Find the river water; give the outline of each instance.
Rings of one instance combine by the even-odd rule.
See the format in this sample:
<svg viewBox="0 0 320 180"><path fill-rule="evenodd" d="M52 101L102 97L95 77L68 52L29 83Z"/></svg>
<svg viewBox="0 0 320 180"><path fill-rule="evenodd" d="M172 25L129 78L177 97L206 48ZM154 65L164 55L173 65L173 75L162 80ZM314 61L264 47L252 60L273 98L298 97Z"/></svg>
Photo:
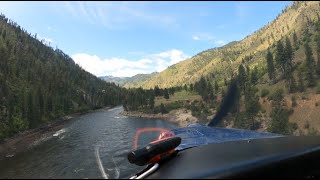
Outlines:
<svg viewBox="0 0 320 180"><path fill-rule="evenodd" d="M75 118L54 134L44 138L25 151L0 161L0 178L128 178L144 168L129 163L127 159L127 155L133 148L133 141L136 130L147 127L158 127L168 129L178 128L174 124L161 120L153 120L123 116L119 114L123 109L122 107L116 107L108 110L103 109ZM155 139L160 133L150 132L141 135L139 144L145 144Z"/></svg>

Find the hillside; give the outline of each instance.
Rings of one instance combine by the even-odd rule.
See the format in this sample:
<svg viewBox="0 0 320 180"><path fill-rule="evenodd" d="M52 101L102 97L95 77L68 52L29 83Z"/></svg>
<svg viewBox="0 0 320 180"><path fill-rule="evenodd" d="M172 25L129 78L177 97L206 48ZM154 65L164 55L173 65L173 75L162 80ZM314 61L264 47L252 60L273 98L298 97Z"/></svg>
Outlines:
<svg viewBox="0 0 320 180"><path fill-rule="evenodd" d="M234 41L222 47L209 49L194 56L169 67L160 73L149 79L136 85L136 87L141 86L144 88L152 88L156 85L163 88L166 87L174 86L193 83L200 79L202 75L206 76L212 74L218 79L219 79L220 84L226 77L228 80L237 69L243 58L247 57L251 67L256 66L265 72L265 68L266 64L264 60L265 54L267 49L275 46L275 42L288 36L292 39L293 32L295 32L299 40L303 33L305 27L309 26L313 22L319 18L320 5L319 2L295 2L292 6L288 7L274 20L240 41Z"/></svg>
<svg viewBox="0 0 320 180"><path fill-rule="evenodd" d="M128 88L136 87L142 82L146 81L150 79L156 75L158 74L158 72L154 72L150 74L138 74L127 79L126 83L123 86L123 87Z"/></svg>
<svg viewBox="0 0 320 180"><path fill-rule="evenodd" d="M122 90L114 84L106 82L85 71L79 66L67 55L58 49L53 49L37 39L37 35L32 35L15 23L1 14L0 19L0 140L24 130L36 128L53 120L72 113L85 111L105 106L110 106L117 105L121 103Z"/></svg>

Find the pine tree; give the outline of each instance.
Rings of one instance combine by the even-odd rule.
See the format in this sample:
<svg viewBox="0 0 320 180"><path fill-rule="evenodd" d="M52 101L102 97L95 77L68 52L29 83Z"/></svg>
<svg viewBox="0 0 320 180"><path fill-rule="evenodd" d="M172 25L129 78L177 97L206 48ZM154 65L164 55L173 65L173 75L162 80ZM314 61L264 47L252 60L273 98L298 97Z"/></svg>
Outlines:
<svg viewBox="0 0 320 180"><path fill-rule="evenodd" d="M296 81L292 73L293 72L288 72L287 83L288 91L289 93L293 93L297 90L297 86Z"/></svg>
<svg viewBox="0 0 320 180"><path fill-rule="evenodd" d="M32 92L29 91L28 93L27 102L28 105L27 116L29 122L30 128L35 128L37 125L36 119L34 118L35 108L34 98Z"/></svg>
<svg viewBox="0 0 320 180"><path fill-rule="evenodd" d="M155 86L154 91L155 96L161 96L160 89L158 86Z"/></svg>
<svg viewBox="0 0 320 180"><path fill-rule="evenodd" d="M164 97L165 99L169 99L169 93L167 88L165 88L164 91Z"/></svg>
<svg viewBox="0 0 320 180"><path fill-rule="evenodd" d="M287 36L286 39L286 45L285 50L286 64L287 72L291 71L292 69L292 63L294 56L294 52L293 52L290 40Z"/></svg>
<svg viewBox="0 0 320 180"><path fill-rule="evenodd" d="M245 92L245 83L247 79L245 70L242 64L240 64L238 71L238 76L240 89L244 92Z"/></svg>
<svg viewBox="0 0 320 180"><path fill-rule="evenodd" d="M193 84L191 82L189 90L192 92L193 90Z"/></svg>
<svg viewBox="0 0 320 180"><path fill-rule="evenodd" d="M307 69L306 73L306 77L308 84L306 84L310 87L314 86L315 85L314 70L314 63L315 65L314 60L312 50L308 43L305 43L305 48L306 64Z"/></svg>
<svg viewBox="0 0 320 180"><path fill-rule="evenodd" d="M219 86L216 78L215 81L215 85L214 83L215 89L215 90L216 95L219 89Z"/></svg>
<svg viewBox="0 0 320 180"><path fill-rule="evenodd" d="M273 96L274 97L272 103L272 110L270 115L271 117L271 122L268 128L268 131L274 133L284 134L288 134L289 132L288 125L289 127L289 118L288 111L285 109L282 100L283 102L283 91L284 90L280 89L276 91Z"/></svg>
<svg viewBox="0 0 320 180"><path fill-rule="evenodd" d="M258 70L256 66L255 66L252 72L251 71L251 76L250 77L251 83L255 85L257 83L258 79Z"/></svg>
<svg viewBox="0 0 320 180"><path fill-rule="evenodd" d="M155 96L153 90L150 94L149 101L149 105L150 109L153 109L155 104Z"/></svg>
<svg viewBox="0 0 320 180"><path fill-rule="evenodd" d="M269 50L267 52L266 58L267 62L267 66L269 79L273 82L273 81L275 78L275 70L273 62L273 56Z"/></svg>
<svg viewBox="0 0 320 180"><path fill-rule="evenodd" d="M43 94L40 88L40 86L37 91L37 95L39 96L38 100L39 98L39 114L40 112L39 116L40 114L40 119L42 119L42 118L45 114L44 99Z"/></svg>
<svg viewBox="0 0 320 180"><path fill-rule="evenodd" d="M167 113L167 111L163 103L161 103L160 108L160 112L163 114Z"/></svg>
<svg viewBox="0 0 320 180"><path fill-rule="evenodd" d="M282 71L282 75L285 75L286 69L286 55L284 47L281 41L278 41L277 45L276 46L276 51L275 60L280 67Z"/></svg>
<svg viewBox="0 0 320 180"><path fill-rule="evenodd" d="M256 125L254 117L258 112L260 108L259 99L260 98L256 95L255 94L255 87L250 84L250 82L247 82L247 86L245 94L245 113L249 124L248 124L250 129L256 129Z"/></svg>

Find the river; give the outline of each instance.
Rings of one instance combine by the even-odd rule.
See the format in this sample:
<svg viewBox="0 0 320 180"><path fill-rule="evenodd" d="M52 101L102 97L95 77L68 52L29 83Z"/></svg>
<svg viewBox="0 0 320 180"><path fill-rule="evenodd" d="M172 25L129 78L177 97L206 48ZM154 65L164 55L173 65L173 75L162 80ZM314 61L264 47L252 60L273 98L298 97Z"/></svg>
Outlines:
<svg viewBox="0 0 320 180"><path fill-rule="evenodd" d="M119 114L123 109L122 107L116 107L108 110L103 109L77 117L66 124L63 129L59 130L53 135L44 138L36 143L30 148L12 157L8 157L0 162L0 178L88 178L128 178L143 168L129 163L127 159L127 155L133 148L133 138L137 129L147 127L159 127L167 129L177 128L177 126L169 122L161 120L153 120L123 116ZM158 133L145 133L141 138L140 145L154 140L158 135Z"/></svg>

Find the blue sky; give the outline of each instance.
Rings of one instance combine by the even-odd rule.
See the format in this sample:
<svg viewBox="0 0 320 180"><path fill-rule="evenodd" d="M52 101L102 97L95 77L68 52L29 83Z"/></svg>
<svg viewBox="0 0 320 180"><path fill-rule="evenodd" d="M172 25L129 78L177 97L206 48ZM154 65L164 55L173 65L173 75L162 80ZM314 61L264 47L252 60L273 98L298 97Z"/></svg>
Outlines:
<svg viewBox="0 0 320 180"><path fill-rule="evenodd" d="M100 76L105 75L122 76L132 76L138 73L149 73L163 70L167 67L207 49L221 46L229 42L242 39L274 19L290 2L286 1L278 1L256 2L252 1L236 2L193 1L177 2L162 1L156 2L146 2L142 1L134 2L102 2L98 1L92 2L87 1L75 2L0 2L0 11L5 15L33 34L37 33L38 38L44 39L46 43L53 47L57 47L73 58L75 62L91 73Z"/></svg>

